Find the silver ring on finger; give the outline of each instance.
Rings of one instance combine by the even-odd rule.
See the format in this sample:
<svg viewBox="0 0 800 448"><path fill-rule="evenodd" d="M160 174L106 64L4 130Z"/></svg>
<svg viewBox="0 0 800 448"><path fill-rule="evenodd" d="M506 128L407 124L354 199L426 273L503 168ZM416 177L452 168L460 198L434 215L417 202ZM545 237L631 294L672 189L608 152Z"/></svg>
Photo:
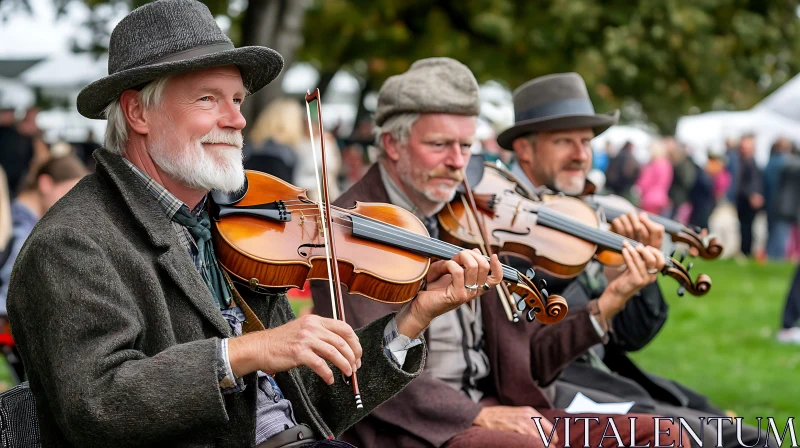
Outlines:
<svg viewBox="0 0 800 448"><path fill-rule="evenodd" d="M658 269L654 268L652 269L648 269L647 272L649 274L656 274L660 271Z"/></svg>
<svg viewBox="0 0 800 448"><path fill-rule="evenodd" d="M485 291L489 291L490 289L490 285L489 287L488 283L484 283L484 286L483 284L482 289Z"/></svg>
<svg viewBox="0 0 800 448"><path fill-rule="evenodd" d="M479 285L476 283L472 285L465 285L465 289L469 290L470 291L474 291L478 289Z"/></svg>

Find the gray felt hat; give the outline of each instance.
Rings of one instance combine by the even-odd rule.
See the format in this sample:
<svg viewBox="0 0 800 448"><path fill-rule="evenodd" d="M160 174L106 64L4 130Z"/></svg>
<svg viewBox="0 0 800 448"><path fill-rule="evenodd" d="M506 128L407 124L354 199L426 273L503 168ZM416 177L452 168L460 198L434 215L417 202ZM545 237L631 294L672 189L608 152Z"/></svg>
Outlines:
<svg viewBox="0 0 800 448"><path fill-rule="evenodd" d="M605 114L595 114L584 80L578 73L562 73L548 75L536 78L522 85L514 91L513 98L515 113L515 124L497 137L498 144L505 149L512 149L513 141L519 137L540 131L582 128L592 128L596 136L618 122L619 116L618 110Z"/></svg>
<svg viewBox="0 0 800 448"><path fill-rule="evenodd" d="M387 78L379 92L375 121L379 127L391 116L404 113L446 113L460 115L478 115L480 110L479 89L477 81L471 71L463 64L453 59L444 57L437 57L424 59L414 62L407 72Z"/></svg>
<svg viewBox="0 0 800 448"><path fill-rule="evenodd" d="M236 64L240 70L244 85L250 93L256 92L274 79L283 68L283 58L274 50L264 47L247 47L235 48L231 41L220 29L206 5L194 0L158 0L131 11L113 30L109 45L108 76L94 82L81 91L77 100L78 111L87 118L103 119L103 110L125 90L139 87L159 77L212 67Z"/></svg>

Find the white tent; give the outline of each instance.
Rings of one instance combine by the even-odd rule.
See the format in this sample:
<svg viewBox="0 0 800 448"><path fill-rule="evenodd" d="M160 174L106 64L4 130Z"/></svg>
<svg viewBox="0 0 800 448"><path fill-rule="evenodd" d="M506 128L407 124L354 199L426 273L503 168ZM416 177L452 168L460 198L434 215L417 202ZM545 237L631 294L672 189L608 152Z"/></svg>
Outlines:
<svg viewBox="0 0 800 448"><path fill-rule="evenodd" d="M692 146L695 157L699 162L705 160L708 151L720 153L725 151L725 139L731 137L735 139L744 134L751 133L755 134L756 152L755 156L758 164L764 166L767 162L772 144L781 137L789 138L796 144L800 144L800 108L796 105L800 104L800 74L786 83L750 110L733 112L718 111L683 117L679 120L676 130L677 138Z"/></svg>

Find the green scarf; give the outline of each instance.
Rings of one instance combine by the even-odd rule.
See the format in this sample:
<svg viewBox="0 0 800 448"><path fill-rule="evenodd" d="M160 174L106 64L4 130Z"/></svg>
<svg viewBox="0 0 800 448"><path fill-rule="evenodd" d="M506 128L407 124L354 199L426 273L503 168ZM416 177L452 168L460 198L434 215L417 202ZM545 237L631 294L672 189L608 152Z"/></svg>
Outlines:
<svg viewBox="0 0 800 448"><path fill-rule="evenodd" d="M231 294L222 271L217 262L211 240L210 220L207 213L204 209L198 216L193 216L185 204L173 215L172 220L187 228L197 244L198 256L202 266L200 272L217 305L221 309L227 309L231 303Z"/></svg>

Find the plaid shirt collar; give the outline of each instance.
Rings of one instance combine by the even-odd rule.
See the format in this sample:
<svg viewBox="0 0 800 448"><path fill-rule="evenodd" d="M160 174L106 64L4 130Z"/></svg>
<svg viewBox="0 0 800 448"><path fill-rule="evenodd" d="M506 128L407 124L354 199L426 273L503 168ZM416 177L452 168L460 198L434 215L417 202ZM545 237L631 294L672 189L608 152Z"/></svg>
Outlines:
<svg viewBox="0 0 800 448"><path fill-rule="evenodd" d="M132 171L150 194L156 199L166 214L168 218L172 218L183 205L189 207L176 197L165 188L148 175L142 171L126 158L122 156L122 159ZM201 212L205 205L206 200L205 197L190 211L193 215L197 215Z"/></svg>

